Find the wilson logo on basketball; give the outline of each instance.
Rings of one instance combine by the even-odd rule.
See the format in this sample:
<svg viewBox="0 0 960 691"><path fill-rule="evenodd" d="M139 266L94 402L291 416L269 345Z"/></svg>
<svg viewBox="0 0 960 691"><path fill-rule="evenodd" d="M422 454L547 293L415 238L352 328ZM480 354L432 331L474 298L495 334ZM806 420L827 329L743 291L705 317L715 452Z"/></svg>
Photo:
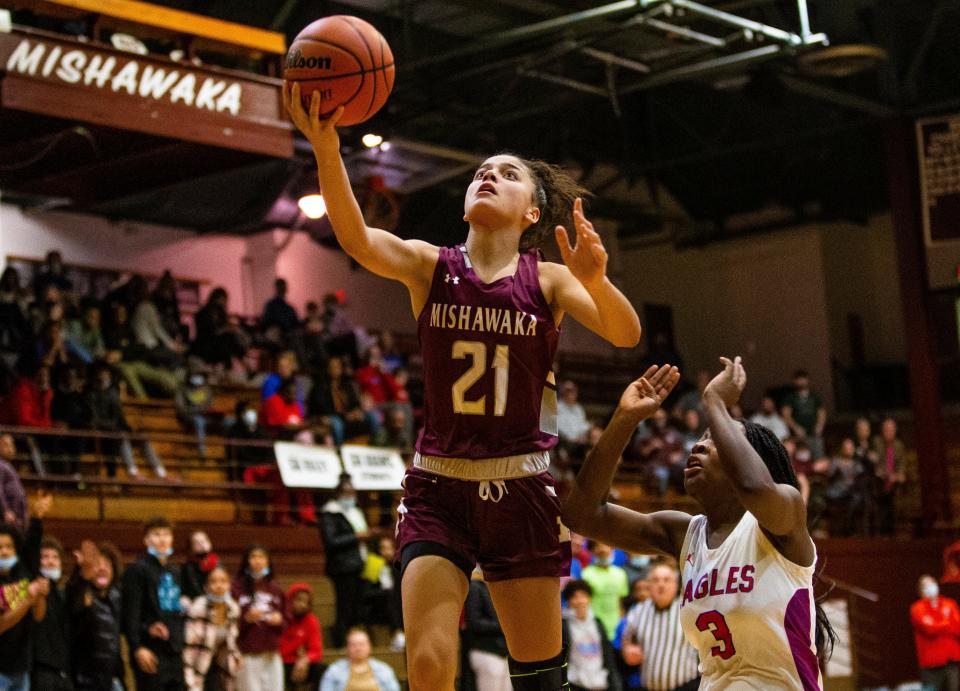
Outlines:
<svg viewBox="0 0 960 691"><path fill-rule="evenodd" d="M332 62L330 57L314 56L304 57L300 49L297 48L287 56L285 67L287 69L303 68L328 70L332 69Z"/></svg>

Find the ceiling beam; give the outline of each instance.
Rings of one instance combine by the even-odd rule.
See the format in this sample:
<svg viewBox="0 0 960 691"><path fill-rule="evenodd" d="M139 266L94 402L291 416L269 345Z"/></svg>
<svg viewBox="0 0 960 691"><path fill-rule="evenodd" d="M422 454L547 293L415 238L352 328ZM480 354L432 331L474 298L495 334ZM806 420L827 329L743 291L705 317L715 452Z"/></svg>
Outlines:
<svg viewBox="0 0 960 691"><path fill-rule="evenodd" d="M899 109L884 103L862 97L856 94L836 89L817 83L786 74L780 74L779 79L790 90L800 94L828 102L883 119L897 117L900 113Z"/></svg>

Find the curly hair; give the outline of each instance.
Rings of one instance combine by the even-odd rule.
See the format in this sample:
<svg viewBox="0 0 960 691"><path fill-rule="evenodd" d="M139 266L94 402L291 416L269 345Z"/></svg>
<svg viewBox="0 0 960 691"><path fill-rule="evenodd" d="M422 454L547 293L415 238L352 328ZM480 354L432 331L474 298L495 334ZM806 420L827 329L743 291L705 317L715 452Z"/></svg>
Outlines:
<svg viewBox="0 0 960 691"><path fill-rule="evenodd" d="M541 247L557 225L562 225L568 229L573 228L573 204L577 197L590 197L591 193L574 180L562 167L537 159L528 159L509 151L501 151L496 155L507 155L518 159L530 174L534 187L533 201L540 212L540 219L525 230L520 240L520 251Z"/></svg>

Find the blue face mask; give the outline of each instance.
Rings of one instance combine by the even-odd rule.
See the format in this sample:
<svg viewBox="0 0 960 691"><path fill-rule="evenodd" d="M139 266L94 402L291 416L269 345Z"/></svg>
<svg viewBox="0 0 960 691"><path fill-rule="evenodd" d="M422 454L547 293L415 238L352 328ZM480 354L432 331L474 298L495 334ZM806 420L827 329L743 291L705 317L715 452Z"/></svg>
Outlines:
<svg viewBox="0 0 960 691"><path fill-rule="evenodd" d="M207 598L210 602L218 604L223 604L226 600L226 595L215 595L207 592Z"/></svg>
<svg viewBox="0 0 960 691"><path fill-rule="evenodd" d="M169 548L162 552L151 546L147 550L148 554L158 559L166 559L170 557L173 553L173 548Z"/></svg>
<svg viewBox="0 0 960 691"><path fill-rule="evenodd" d="M344 510L348 510L356 507L356 497L350 497L348 498L342 498L338 500L340 505Z"/></svg>
<svg viewBox="0 0 960 691"><path fill-rule="evenodd" d="M62 573L62 569L47 569L41 568L40 572L42 576L52 581L58 581L61 577Z"/></svg>
<svg viewBox="0 0 960 691"><path fill-rule="evenodd" d="M0 571L8 571L17 565L18 561L18 555L13 555L13 556L5 558L0 559Z"/></svg>
<svg viewBox="0 0 960 691"><path fill-rule="evenodd" d="M256 579L260 579L264 578L269 575L270 575L271 571L270 567L265 567L260 572L256 572L248 568L247 573L251 576Z"/></svg>
<svg viewBox="0 0 960 691"><path fill-rule="evenodd" d="M645 568L650 564L651 560L650 556L644 555L635 555L630 558L630 563L632 567L639 568Z"/></svg>

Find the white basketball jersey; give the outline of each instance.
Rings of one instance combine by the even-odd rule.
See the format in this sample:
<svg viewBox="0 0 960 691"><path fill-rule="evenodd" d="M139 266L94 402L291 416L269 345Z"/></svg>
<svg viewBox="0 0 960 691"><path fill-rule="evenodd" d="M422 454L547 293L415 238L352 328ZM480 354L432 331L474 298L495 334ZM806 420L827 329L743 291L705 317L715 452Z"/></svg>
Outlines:
<svg viewBox="0 0 960 691"><path fill-rule="evenodd" d="M680 622L687 640L699 653L702 678L700 689L747 689L816 691L822 687L815 645L815 607L812 583L815 566L801 567L785 558L768 539L751 513L746 512L737 525L717 549L708 549L706 540L707 518L701 514L691 520L680 556L682 583Z"/></svg>

